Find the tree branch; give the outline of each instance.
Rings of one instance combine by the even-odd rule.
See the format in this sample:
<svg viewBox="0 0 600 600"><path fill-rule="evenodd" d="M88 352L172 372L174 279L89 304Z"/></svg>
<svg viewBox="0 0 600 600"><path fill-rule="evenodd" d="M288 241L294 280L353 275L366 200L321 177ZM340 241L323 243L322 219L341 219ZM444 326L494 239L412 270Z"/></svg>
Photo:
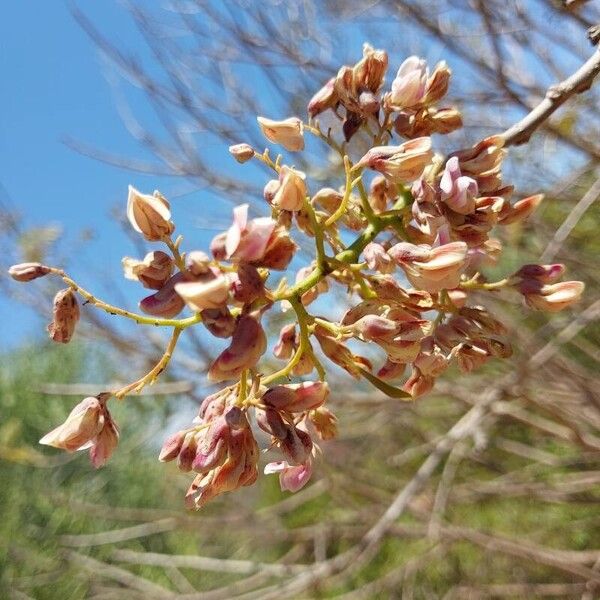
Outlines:
<svg viewBox="0 0 600 600"><path fill-rule="evenodd" d="M591 57L574 73L563 81L549 88L544 99L520 121L508 129L503 134L506 146L519 145L528 142L532 134L563 104L572 96L588 90L591 86L593 81L600 71L600 49L597 49Z"/></svg>

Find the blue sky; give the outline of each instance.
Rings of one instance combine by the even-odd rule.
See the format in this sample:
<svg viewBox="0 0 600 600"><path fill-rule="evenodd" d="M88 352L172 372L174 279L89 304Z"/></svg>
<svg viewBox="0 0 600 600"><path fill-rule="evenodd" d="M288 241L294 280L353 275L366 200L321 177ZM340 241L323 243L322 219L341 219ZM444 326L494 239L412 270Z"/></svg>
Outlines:
<svg viewBox="0 0 600 600"><path fill-rule="evenodd" d="M106 67L95 47L70 14L67 3L60 1L47 2L20 0L3 5L3 18L0 22L0 71L4 84L0 99L0 180L3 197L24 216L27 226L43 226L53 222L62 226L67 247L76 241L82 229L92 230L95 238L74 261L77 276L92 287L94 282L86 281L86 265L93 265L94 272L115 276L120 274L120 258L135 251L109 213L119 203L125 208L128 183L132 183L143 190L169 187L169 182L160 178L128 172L77 153L64 143L65 137L71 137L105 150L136 157L145 155L122 125L114 103L113 93L105 77ZM101 30L109 30L114 39L128 39L133 47L141 47L125 10L117 2L85 3L79 5ZM10 305L0 297L0 312L10 314L11 319L3 319L4 333L0 342L0 348L12 346L22 339L38 333L41 325L28 310ZM141 105L138 113L145 118L149 109Z"/></svg>

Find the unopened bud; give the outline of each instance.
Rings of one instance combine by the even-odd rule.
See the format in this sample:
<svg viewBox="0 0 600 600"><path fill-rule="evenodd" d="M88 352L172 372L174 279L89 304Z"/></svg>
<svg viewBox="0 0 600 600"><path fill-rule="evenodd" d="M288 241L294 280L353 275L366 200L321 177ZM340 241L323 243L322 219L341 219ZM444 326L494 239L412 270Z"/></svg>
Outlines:
<svg viewBox="0 0 600 600"><path fill-rule="evenodd" d="M207 274L210 269L210 259L203 251L191 251L186 256L186 269L192 277L200 277Z"/></svg>
<svg viewBox="0 0 600 600"><path fill-rule="evenodd" d="M298 384L289 384L276 386L266 391L261 400L267 405L275 409L290 412L302 412L316 409L324 403L326 398L329 393L329 388L327 384L323 382L305 382Z"/></svg>
<svg viewBox="0 0 600 600"><path fill-rule="evenodd" d="M169 204L163 196L158 193L153 195L143 194L131 186L129 186L129 192L127 208L127 216L133 228L144 236L149 241L158 241L171 234L174 230L174 225L170 220L171 215Z"/></svg>
<svg viewBox="0 0 600 600"><path fill-rule="evenodd" d="M255 153L254 149L249 144L245 143L240 143L229 147L229 151L234 158L237 162L242 164L252 159Z"/></svg>
<svg viewBox="0 0 600 600"><path fill-rule="evenodd" d="M339 99L335 90L335 78L332 78L312 97L308 104L307 111L310 116L314 117L328 109L336 106L339 101Z"/></svg>
<svg viewBox="0 0 600 600"><path fill-rule="evenodd" d="M75 292L71 288L67 288L58 292L54 297L53 310L53 321L46 327L50 337L53 341L63 343L68 343L71 339L80 316L79 306Z"/></svg>
<svg viewBox="0 0 600 600"><path fill-rule="evenodd" d="M279 180L279 186L272 199L272 205L282 210L292 211L298 211L302 208L307 192L305 181L305 174L285 166L280 169Z"/></svg>
<svg viewBox="0 0 600 600"><path fill-rule="evenodd" d="M21 282L28 282L46 275L51 272L51 268L36 262L30 262L26 263L22 263L11 266L8 271L9 275L15 280Z"/></svg>

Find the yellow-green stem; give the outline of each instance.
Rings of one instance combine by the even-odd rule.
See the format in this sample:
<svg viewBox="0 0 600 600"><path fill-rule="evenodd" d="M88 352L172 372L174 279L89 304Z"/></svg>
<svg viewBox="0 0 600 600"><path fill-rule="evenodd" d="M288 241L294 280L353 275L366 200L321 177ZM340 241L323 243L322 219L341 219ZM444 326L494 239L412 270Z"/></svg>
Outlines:
<svg viewBox="0 0 600 600"><path fill-rule="evenodd" d="M180 319L168 319L142 315L128 311L100 300L88 291L83 288L62 270L53 268L51 272L61 277L66 284L83 298L86 302L98 308L111 315L121 316L133 320L139 324L158 326L176 327L182 329L201 322L201 315L198 313L191 317Z"/></svg>
<svg viewBox="0 0 600 600"><path fill-rule="evenodd" d="M148 384L152 384L165 369L169 363L182 330L181 328L175 327L164 353L157 363L146 375L132 383L114 392L114 396L118 399L122 399L128 394L133 391L138 393Z"/></svg>

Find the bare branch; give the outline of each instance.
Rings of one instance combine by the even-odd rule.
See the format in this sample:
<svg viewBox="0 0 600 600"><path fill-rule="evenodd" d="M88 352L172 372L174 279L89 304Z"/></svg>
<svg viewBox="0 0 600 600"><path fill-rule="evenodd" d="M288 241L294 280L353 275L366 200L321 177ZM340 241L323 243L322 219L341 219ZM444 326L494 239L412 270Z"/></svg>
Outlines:
<svg viewBox="0 0 600 600"><path fill-rule="evenodd" d="M574 73L560 83L549 88L544 99L525 117L502 134L505 140L505 146L519 145L527 142L535 131L563 104L574 95L584 92L590 88L595 78L600 72L600 48Z"/></svg>

